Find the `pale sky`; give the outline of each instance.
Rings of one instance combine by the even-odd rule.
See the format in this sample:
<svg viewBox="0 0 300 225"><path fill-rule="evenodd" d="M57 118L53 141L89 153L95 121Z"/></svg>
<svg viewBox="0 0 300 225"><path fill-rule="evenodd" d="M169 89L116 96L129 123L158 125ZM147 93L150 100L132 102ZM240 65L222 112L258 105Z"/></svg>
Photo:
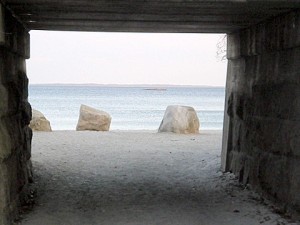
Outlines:
<svg viewBox="0 0 300 225"><path fill-rule="evenodd" d="M220 62L217 58L216 54L217 48L216 46L222 34L160 34L138 33L104 33L74 32L59 32L31 31L31 57L27 62L27 74L31 84L60 83L65 83L80 84L85 83L108 84L161 84L225 86L226 72L227 62Z"/></svg>

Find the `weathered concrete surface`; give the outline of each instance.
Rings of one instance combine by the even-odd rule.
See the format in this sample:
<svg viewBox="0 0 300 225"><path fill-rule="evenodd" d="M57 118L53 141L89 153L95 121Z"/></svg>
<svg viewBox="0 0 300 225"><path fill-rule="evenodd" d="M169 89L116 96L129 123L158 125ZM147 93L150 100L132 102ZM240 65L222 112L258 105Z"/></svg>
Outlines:
<svg viewBox="0 0 300 225"><path fill-rule="evenodd" d="M300 78L300 11L298 10L267 21L239 32L228 35L228 57L229 61L228 68L226 113L228 117L225 121L228 140L223 143L223 160L228 162L223 165L223 169L228 169L238 175L241 181L245 183L249 182L258 189L266 192L281 201L300 211Z"/></svg>
<svg viewBox="0 0 300 225"><path fill-rule="evenodd" d="M102 31L143 32L173 32L177 33L184 32L200 32L221 33L230 32L245 28L271 17L293 10L300 7L299 0L215 0L191 0L187 1L181 0L149 0L145 1L137 0L126 1L122 0L107 1L101 0L96 1L80 0L0 0L6 4L14 13L29 29L50 30Z"/></svg>
<svg viewBox="0 0 300 225"><path fill-rule="evenodd" d="M29 38L28 33L21 24L14 19L9 12L3 9L0 4L0 29L0 33L5 34L2 43L0 38L0 130L0 225L4 225L11 224L12 219L16 218L17 212L17 207L20 202L19 195L28 182L32 179L30 158L31 156L31 140L32 134L31 129L27 127L31 118L31 107L27 100L28 96L28 80L26 74L25 59L28 58Z"/></svg>

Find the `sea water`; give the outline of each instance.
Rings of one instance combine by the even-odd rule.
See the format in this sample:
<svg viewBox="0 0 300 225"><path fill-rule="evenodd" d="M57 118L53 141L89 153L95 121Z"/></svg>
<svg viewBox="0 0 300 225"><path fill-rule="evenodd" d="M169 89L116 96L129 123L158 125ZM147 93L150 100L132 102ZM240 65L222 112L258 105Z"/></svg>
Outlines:
<svg viewBox="0 0 300 225"><path fill-rule="evenodd" d="M50 122L53 130L75 130L78 121L80 105L83 104L108 112L112 117L111 130L157 130L164 115L165 110L168 105L184 105L194 107L197 112L200 122L201 129L210 130L217 130L222 129L223 123L223 119L225 92L224 88L214 87L181 87L175 86L162 88L158 88L137 86L132 87L114 86L78 85L29 85L29 101L34 109L41 111Z"/></svg>

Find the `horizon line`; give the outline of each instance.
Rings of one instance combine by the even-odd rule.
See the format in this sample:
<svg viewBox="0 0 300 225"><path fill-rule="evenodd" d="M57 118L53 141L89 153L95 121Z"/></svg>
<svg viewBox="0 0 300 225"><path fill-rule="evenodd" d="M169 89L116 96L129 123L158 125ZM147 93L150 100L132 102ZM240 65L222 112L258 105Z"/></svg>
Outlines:
<svg viewBox="0 0 300 225"><path fill-rule="evenodd" d="M214 85L208 85L202 84L204 85L198 84L194 85L190 84L150 84L108 84L90 83L31 83L33 84L29 84L29 86L33 85L38 85L43 86L41 85L62 86L97 86L116 87L150 87L148 86L154 87L152 86L161 87L208 87L221 88L225 88L225 84L224 86Z"/></svg>

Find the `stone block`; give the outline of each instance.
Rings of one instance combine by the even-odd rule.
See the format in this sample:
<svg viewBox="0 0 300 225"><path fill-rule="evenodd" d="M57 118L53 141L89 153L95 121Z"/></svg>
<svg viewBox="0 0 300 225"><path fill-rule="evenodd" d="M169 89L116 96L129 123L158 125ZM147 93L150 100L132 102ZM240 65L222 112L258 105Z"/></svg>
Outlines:
<svg viewBox="0 0 300 225"><path fill-rule="evenodd" d="M263 51L264 53L265 46L264 39L265 35L264 28L264 24L258 24L260 25L250 27L239 32L238 33L240 37L240 43L239 41L240 47L240 55L241 57L257 55L262 53Z"/></svg>
<svg viewBox="0 0 300 225"><path fill-rule="evenodd" d="M18 148L16 152L17 152L17 156L18 154L16 169L17 167L17 193L20 193L25 185L28 183L28 179L27 162L28 161L27 158L26 149L24 149L24 145Z"/></svg>
<svg viewBox="0 0 300 225"><path fill-rule="evenodd" d="M288 80L293 83L300 84L300 63L299 65L300 57L300 48L295 48L280 52L277 53L278 57L276 61L278 69L278 74L277 78L279 82L283 82L284 80ZM274 64L270 66L275 66Z"/></svg>
<svg viewBox="0 0 300 225"><path fill-rule="evenodd" d="M1 225L11 224L12 218L16 218L17 210L18 194L16 190L17 183L16 164L16 157L11 157L10 159L5 161L5 162L0 163L0 221L3 222Z"/></svg>
<svg viewBox="0 0 300 225"><path fill-rule="evenodd" d="M10 137L13 141L11 143L12 149L14 150L18 148L20 146L24 144L25 140L24 126L23 128L22 125L22 115L20 111L19 113L8 117L5 117L5 120L6 128Z"/></svg>
<svg viewBox="0 0 300 225"><path fill-rule="evenodd" d="M22 95L24 101L28 101L28 92L29 94L28 89L29 81L26 74L25 73L23 74L22 72L23 76L23 88L22 93L23 97Z"/></svg>
<svg viewBox="0 0 300 225"><path fill-rule="evenodd" d="M232 140L231 142L232 136L232 122L228 112L228 108L231 107L229 100L230 96L231 96L234 83L232 80L233 66L229 67L229 62L233 61L231 59L228 63L227 70L228 70L228 74L226 80L226 90L224 111L223 128L222 144L221 163L221 168L223 172L225 172L229 170L229 165L228 154L227 154L232 148Z"/></svg>
<svg viewBox="0 0 300 225"><path fill-rule="evenodd" d="M241 46L240 33L238 32L230 34L227 35L227 58L230 59L235 59L240 58L241 54Z"/></svg>
<svg viewBox="0 0 300 225"><path fill-rule="evenodd" d="M242 84L246 83L240 78L244 77L246 66L246 60L243 58L238 58L240 59L229 60L228 65L227 71L227 75L226 90L230 90L229 96L230 94L231 93L241 93L246 89L242 88L245 86ZM239 86L242 85L244 86Z"/></svg>
<svg viewBox="0 0 300 225"><path fill-rule="evenodd" d="M10 11L6 10L5 10L3 6L2 9L0 13L0 28L5 32L0 32L0 46L2 42L3 47L4 46L12 52L24 58L29 59L30 55L30 39L29 30L25 29L23 25L18 22L16 18L12 16Z"/></svg>
<svg viewBox="0 0 300 225"><path fill-rule="evenodd" d="M0 94L1 98L0 105L0 118L7 114L8 110L8 105L9 107L8 100L8 92L5 86L1 84L0 85Z"/></svg>
<svg viewBox="0 0 300 225"><path fill-rule="evenodd" d="M292 158L299 159L300 157L300 122L289 121L285 121L285 125L283 128L284 137L287 141L287 145L284 147L290 150L290 154Z"/></svg>
<svg viewBox="0 0 300 225"><path fill-rule="evenodd" d="M12 141L5 122L3 119L0 119L0 163L6 159L11 156L12 152Z"/></svg>
<svg viewBox="0 0 300 225"><path fill-rule="evenodd" d="M4 45L5 43L5 30L4 15L4 10L2 5L0 2L0 46Z"/></svg>
<svg viewBox="0 0 300 225"><path fill-rule="evenodd" d="M24 29L24 27L20 24L16 23L19 24L16 26L17 30L16 31L17 33L15 39L16 39L15 42L16 48L14 52L18 55L22 57L23 58L29 59L30 55L30 36L28 31Z"/></svg>
<svg viewBox="0 0 300 225"><path fill-rule="evenodd" d="M299 11L295 11L280 16L275 18L270 19L262 23L255 25L243 30L228 35L228 44L227 53L228 59L235 59L240 57L260 55L266 53L274 52L299 47L300 45L300 15Z"/></svg>
<svg viewBox="0 0 300 225"><path fill-rule="evenodd" d="M295 47L300 46L300 15L299 11L294 11L285 15L283 23L283 28L281 31L283 43L283 47L286 49Z"/></svg>
<svg viewBox="0 0 300 225"><path fill-rule="evenodd" d="M4 162L0 162L0 197L0 211L4 209L9 202L10 200L10 195L8 181L9 179L8 174L7 167L6 167Z"/></svg>
<svg viewBox="0 0 300 225"><path fill-rule="evenodd" d="M289 166L290 173L290 178L289 176L290 182L290 193L289 200L293 206L296 210L300 211L300 191L299 193L300 187L300 165L298 159L293 158L293 159L290 160L290 168Z"/></svg>
<svg viewBox="0 0 300 225"><path fill-rule="evenodd" d="M24 58L29 59L30 57L30 35L28 31L24 30L24 28L20 26L21 27L18 27L16 39L16 47L15 51L16 53Z"/></svg>
<svg viewBox="0 0 300 225"><path fill-rule="evenodd" d="M25 101L22 101L20 109L21 109L22 115L22 122L21 126L24 127L30 124L30 122L32 118L32 110L31 106L27 100L23 100Z"/></svg>
<svg viewBox="0 0 300 225"><path fill-rule="evenodd" d="M26 166L27 164L27 169L26 173L27 171L28 182L31 183L33 182L33 177L32 168L32 164L31 160L28 160Z"/></svg>
<svg viewBox="0 0 300 225"><path fill-rule="evenodd" d="M246 155L243 153L236 150L230 152L231 163L230 166L230 171L234 173L236 175L242 179L243 175L241 173L244 167L244 162L246 158Z"/></svg>
<svg viewBox="0 0 300 225"><path fill-rule="evenodd" d="M284 156L276 155L269 153L261 154L259 161L257 162L259 165L258 174L259 186L265 191L270 194L274 197L282 201L288 202L290 184L289 173L290 173L289 166L290 161L288 157Z"/></svg>
<svg viewBox="0 0 300 225"><path fill-rule="evenodd" d="M30 35L28 31L26 31L23 38L23 45L24 51L22 55L27 59L31 58L30 57Z"/></svg>
<svg viewBox="0 0 300 225"><path fill-rule="evenodd" d="M2 169L4 168L4 171L7 171L3 174L6 176L7 183L8 182L10 194L9 199L11 203L17 199L18 189L18 169L17 167L19 159L20 156L16 153L18 152L14 152L9 159L5 160Z"/></svg>
<svg viewBox="0 0 300 225"><path fill-rule="evenodd" d="M299 105L300 101L300 88L299 84L293 83L287 81L283 83L268 83L254 84L252 88L253 95L251 99L253 108L247 110L253 111L253 116L260 117L271 118L281 120L287 120L300 121L299 114L300 116L300 109Z"/></svg>
<svg viewBox="0 0 300 225"><path fill-rule="evenodd" d="M16 61L15 62L16 56L16 55L9 51L4 51L1 56L1 60L3 61L3 68L2 83L5 84L15 81L17 76L17 67L18 65Z"/></svg>
<svg viewBox="0 0 300 225"><path fill-rule="evenodd" d="M258 52L261 52L261 48L260 51L259 50L257 45L259 45L261 39L260 32L261 34L259 27L257 26L253 26L255 27L251 27L248 29L243 30L245 31L240 32L240 39L243 41L240 41L240 52L241 56L249 56L256 55Z"/></svg>
<svg viewBox="0 0 300 225"><path fill-rule="evenodd" d="M232 148L232 142L230 141L232 138L231 123L231 119L226 112L225 114L224 112L223 127L222 144L221 163L221 168L223 172L225 172L229 170L229 166L228 155L229 149ZM225 113L226 111L226 105L225 107Z"/></svg>
<svg viewBox="0 0 300 225"><path fill-rule="evenodd" d="M1 58L0 63L0 84L1 86L4 82L4 75L5 77L4 73L5 75L4 67L5 63L4 62L5 54L4 54L5 52L1 50L1 46L0 49L0 60Z"/></svg>
<svg viewBox="0 0 300 225"><path fill-rule="evenodd" d="M255 26L253 26L249 29L251 29L254 37L252 40L254 43L251 45L254 46L251 52L249 52L249 55L259 55L263 54L266 50L266 32L265 27L266 25L262 23L263 24L258 24Z"/></svg>
<svg viewBox="0 0 300 225"><path fill-rule="evenodd" d="M295 49L290 49L283 51L275 52L258 56L248 57L245 60L246 64L246 68L245 73L252 79L251 83L282 83L288 80L293 83L300 84L300 67L299 63L300 57L300 48L293 48Z"/></svg>
<svg viewBox="0 0 300 225"><path fill-rule="evenodd" d="M260 152L253 152L253 149L259 149L261 153L266 152L278 155L287 156L300 156L299 144L300 130L300 123L287 120L283 120L269 119L261 117L256 117L254 118L249 118L249 120L245 121L246 127L240 130L242 137L240 142L242 143L241 151L246 152L250 155L258 154Z"/></svg>
<svg viewBox="0 0 300 225"><path fill-rule="evenodd" d="M31 129L27 126L24 128L25 136L26 136L24 146L24 154L26 155L26 159L27 161L30 160L31 156L31 148L32 138L33 134Z"/></svg>

